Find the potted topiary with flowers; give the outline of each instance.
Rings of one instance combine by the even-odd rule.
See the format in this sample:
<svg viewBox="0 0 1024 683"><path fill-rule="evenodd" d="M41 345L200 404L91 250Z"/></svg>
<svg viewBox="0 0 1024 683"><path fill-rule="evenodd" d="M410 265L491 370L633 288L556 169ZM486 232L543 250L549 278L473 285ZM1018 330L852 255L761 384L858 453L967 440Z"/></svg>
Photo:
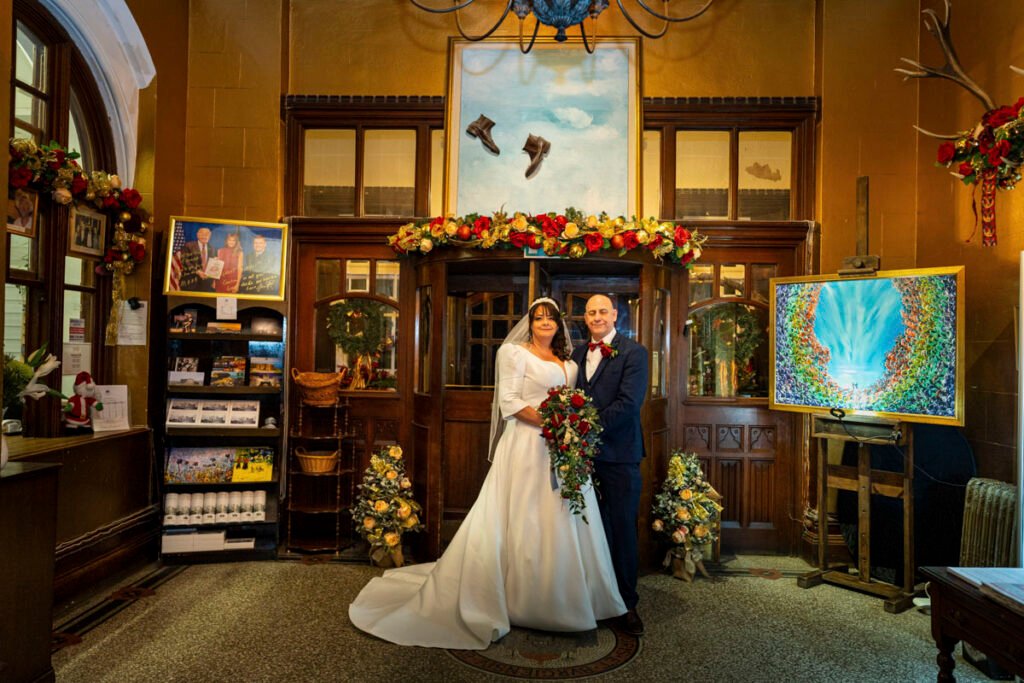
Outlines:
<svg viewBox="0 0 1024 683"><path fill-rule="evenodd" d="M708 574L702 560L718 536L717 530L722 508L720 495L706 480L697 455L677 449L671 455L667 476L663 484L661 492L656 495L652 510L654 531L664 534L673 545L665 555L664 567L672 566L673 577L690 581L698 570L707 578Z"/></svg>
<svg viewBox="0 0 1024 683"><path fill-rule="evenodd" d="M422 509L412 497L412 483L405 473L402 448L397 445L383 447L375 454L371 455L370 465L365 471L358 498L352 510L354 520L360 533L369 545L369 553L372 563L382 567L401 567L404 563L401 539L404 533L424 529L418 514Z"/></svg>

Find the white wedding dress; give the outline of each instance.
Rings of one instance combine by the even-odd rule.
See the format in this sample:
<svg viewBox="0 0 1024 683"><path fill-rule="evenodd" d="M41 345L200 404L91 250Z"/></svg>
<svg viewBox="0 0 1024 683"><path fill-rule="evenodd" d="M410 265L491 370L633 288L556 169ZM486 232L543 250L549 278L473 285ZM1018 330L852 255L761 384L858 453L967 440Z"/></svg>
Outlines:
<svg viewBox="0 0 1024 683"><path fill-rule="evenodd" d="M589 486L585 493L587 523L571 513L557 490L552 489L549 455L539 429L511 416L527 405L538 407L551 386L575 385L577 366L566 360L564 373L558 364L538 358L520 345L504 344L497 354L501 380L495 392L506 424L478 498L439 561L390 570L369 582L349 607L349 618L360 629L396 644L459 649L483 649L509 632L511 625L550 631L578 632L596 628L596 621L624 614L627 610L620 598L594 491Z"/></svg>

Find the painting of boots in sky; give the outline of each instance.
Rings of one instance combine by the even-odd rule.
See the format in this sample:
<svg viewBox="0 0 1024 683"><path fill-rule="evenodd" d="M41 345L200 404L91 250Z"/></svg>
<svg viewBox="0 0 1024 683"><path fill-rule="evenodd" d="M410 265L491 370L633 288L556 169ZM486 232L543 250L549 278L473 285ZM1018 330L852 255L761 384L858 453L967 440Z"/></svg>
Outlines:
<svg viewBox="0 0 1024 683"><path fill-rule="evenodd" d="M457 215L490 214L496 211L538 213L574 207L586 213L632 216L638 212L639 184L639 129L638 42L634 39L601 40L591 55L578 44L538 43L529 54L521 54L517 41L491 40L478 43L455 41L451 47L447 129L458 133L447 136L447 169L444 212Z"/></svg>

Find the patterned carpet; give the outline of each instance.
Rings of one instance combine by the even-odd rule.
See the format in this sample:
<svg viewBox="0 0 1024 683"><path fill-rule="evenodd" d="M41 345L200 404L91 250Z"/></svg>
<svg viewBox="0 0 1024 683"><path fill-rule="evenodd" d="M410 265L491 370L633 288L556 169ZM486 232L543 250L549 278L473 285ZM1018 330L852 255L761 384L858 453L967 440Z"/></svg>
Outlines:
<svg viewBox="0 0 1024 683"><path fill-rule="evenodd" d="M798 558L774 557L732 557L710 567L713 576L688 583L655 573L640 580L641 608L648 633L638 640L605 625L585 634L561 635L517 629L482 653L399 647L359 632L347 620L347 606L361 587L380 570L365 566L334 562L315 563L292 561L201 565L150 570L130 578L117 590L58 612L53 662L59 682L208 681L433 681L548 680L655 681L934 681L937 670L928 617L914 609L897 615L886 614L879 599L825 584L805 591L796 586L795 576L811 569ZM981 681L986 679L958 656L956 672L959 681Z"/></svg>

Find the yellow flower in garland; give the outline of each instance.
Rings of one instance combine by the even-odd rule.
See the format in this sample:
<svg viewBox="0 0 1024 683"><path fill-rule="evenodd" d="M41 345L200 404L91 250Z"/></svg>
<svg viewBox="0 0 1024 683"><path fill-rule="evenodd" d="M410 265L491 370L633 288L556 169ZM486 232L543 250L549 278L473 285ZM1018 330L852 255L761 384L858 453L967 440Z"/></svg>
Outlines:
<svg viewBox="0 0 1024 683"><path fill-rule="evenodd" d="M389 532L384 534L384 541L388 547L395 547L400 541L401 537L399 533L395 532Z"/></svg>

